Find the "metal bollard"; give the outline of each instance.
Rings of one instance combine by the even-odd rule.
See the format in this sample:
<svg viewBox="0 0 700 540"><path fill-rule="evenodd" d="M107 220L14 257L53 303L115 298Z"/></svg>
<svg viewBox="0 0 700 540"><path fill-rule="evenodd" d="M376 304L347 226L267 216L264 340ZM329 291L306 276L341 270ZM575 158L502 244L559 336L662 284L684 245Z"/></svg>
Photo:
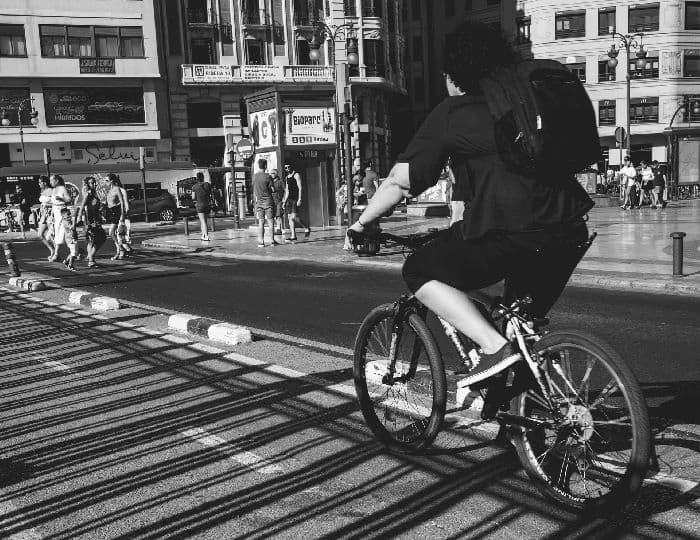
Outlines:
<svg viewBox="0 0 700 540"><path fill-rule="evenodd" d="M216 230L215 227L215 218L214 216L210 216L210 226L209 228L212 232Z"/></svg>
<svg viewBox="0 0 700 540"><path fill-rule="evenodd" d="M188 216L183 216L184 231L184 235L189 236L189 220Z"/></svg>
<svg viewBox="0 0 700 540"><path fill-rule="evenodd" d="M8 242L9 243L3 243L2 245L4 252L5 257L12 277L19 277L21 274L14 252L12 244Z"/></svg>
<svg viewBox="0 0 700 540"><path fill-rule="evenodd" d="M683 232L673 232L670 236L673 240L673 276L683 276L683 239L687 234Z"/></svg>

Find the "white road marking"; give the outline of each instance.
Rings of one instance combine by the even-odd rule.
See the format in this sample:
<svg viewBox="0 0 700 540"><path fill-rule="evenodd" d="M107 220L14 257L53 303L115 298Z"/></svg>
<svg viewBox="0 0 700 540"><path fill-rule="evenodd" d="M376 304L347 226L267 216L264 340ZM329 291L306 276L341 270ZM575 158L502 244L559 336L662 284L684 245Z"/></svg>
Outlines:
<svg viewBox="0 0 700 540"><path fill-rule="evenodd" d="M58 361L48 360L44 360L46 361L42 361L43 364L52 369L59 372L64 371L70 371L71 369L69 366Z"/></svg>
<svg viewBox="0 0 700 540"><path fill-rule="evenodd" d="M276 464L271 464L259 455L249 451L239 451L228 458L242 465L254 468L256 472L263 474L277 474L283 472L282 468ZM235 449L235 445L228 442L224 439L215 435L210 434L201 428L192 428L180 433L186 437L192 439L207 447L214 448L223 446Z"/></svg>
<svg viewBox="0 0 700 540"><path fill-rule="evenodd" d="M41 540L43 537L36 529L32 528L27 529L9 536L2 536L2 530L5 525L6 520L1 517L6 516L11 514L16 515L21 515L21 511L9 500L0 501L0 536L9 540ZM13 528L17 526L17 524L13 524Z"/></svg>
<svg viewBox="0 0 700 540"><path fill-rule="evenodd" d="M698 487L698 482L671 476L664 473L657 473L643 482L646 484L658 484L678 491L682 493L686 493Z"/></svg>

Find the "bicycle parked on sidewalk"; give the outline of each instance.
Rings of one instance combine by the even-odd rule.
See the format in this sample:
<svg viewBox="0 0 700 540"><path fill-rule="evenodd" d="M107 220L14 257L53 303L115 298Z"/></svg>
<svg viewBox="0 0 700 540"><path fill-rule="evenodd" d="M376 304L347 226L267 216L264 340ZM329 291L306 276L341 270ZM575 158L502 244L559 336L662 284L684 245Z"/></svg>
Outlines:
<svg viewBox="0 0 700 540"><path fill-rule="evenodd" d="M488 380L476 386L484 398L483 418L496 420L507 432L527 473L544 495L569 508L577 510L610 509L626 504L638 492L648 468L651 448L651 435L647 408L637 380L622 358L607 343L578 329L545 331L548 320L535 318L527 310L533 299L525 297L508 302L478 292L468 293L522 354L524 360L511 367L508 378L497 384ZM408 453L421 453L432 444L442 427L447 405L446 376L442 357L427 322L428 310L412 295L404 295L394 302L377 306L365 317L358 331L354 347L354 381L359 404L367 424L379 441L392 450ZM447 336L466 365L472 368L478 361L477 346L448 323L438 318ZM415 251L438 235L440 231L403 237L381 232L371 233L376 240L395 243ZM361 244L368 235L352 231L351 242ZM594 233L584 245L576 246L582 257L595 237Z"/></svg>

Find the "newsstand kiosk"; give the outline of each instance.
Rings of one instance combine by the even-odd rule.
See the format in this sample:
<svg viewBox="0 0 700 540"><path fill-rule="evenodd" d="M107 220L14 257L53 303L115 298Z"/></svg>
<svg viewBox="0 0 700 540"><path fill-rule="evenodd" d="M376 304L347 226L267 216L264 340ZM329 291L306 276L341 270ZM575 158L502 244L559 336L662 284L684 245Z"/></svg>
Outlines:
<svg viewBox="0 0 700 540"><path fill-rule="evenodd" d="M277 169L280 177L285 179L284 164L291 164L302 178L302 204L298 211L301 219L311 227L325 227L331 225L331 219L335 214L335 172L334 163L337 145L337 130L335 109L333 103L333 87L329 84L327 88L296 87L292 88L274 86L246 96L249 134L255 146L255 153L252 159L252 173L258 172L258 158L266 159L268 164L267 170Z"/></svg>

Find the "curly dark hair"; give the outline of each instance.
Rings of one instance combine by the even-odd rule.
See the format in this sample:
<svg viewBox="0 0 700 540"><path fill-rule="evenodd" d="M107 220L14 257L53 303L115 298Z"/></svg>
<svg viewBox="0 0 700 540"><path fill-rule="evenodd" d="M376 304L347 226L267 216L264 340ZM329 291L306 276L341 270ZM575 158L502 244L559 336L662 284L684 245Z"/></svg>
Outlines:
<svg viewBox="0 0 700 540"><path fill-rule="evenodd" d="M446 36L444 48L444 61L443 72L450 76L454 84L467 94L478 95L482 93L479 84L479 80L498 67L515 63L520 59L518 54L498 28L476 21L466 21L459 24L454 31Z"/></svg>

